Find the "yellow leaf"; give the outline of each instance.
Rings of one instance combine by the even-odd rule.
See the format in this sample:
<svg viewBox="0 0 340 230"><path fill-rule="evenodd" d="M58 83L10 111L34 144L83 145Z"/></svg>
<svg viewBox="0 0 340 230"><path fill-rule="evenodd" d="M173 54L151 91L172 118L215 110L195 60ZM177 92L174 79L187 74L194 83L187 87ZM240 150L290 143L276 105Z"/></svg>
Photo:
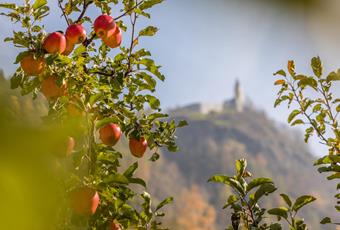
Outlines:
<svg viewBox="0 0 340 230"><path fill-rule="evenodd" d="M295 74L295 65L293 60L289 60L288 63L288 70L290 74L290 75L294 76Z"/></svg>
<svg viewBox="0 0 340 230"><path fill-rule="evenodd" d="M275 85L281 85L285 83L285 80L281 79L277 80L276 80L274 84Z"/></svg>

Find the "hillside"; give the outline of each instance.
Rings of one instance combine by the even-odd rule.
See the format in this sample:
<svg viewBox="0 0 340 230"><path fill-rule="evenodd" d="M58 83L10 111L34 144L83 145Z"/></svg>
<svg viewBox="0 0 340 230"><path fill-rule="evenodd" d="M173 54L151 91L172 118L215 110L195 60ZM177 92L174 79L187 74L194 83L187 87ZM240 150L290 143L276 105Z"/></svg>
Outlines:
<svg viewBox="0 0 340 230"><path fill-rule="evenodd" d="M278 127L276 123L266 117L265 113L248 108L240 114L231 108L218 113L214 112L204 115L200 113L179 109L172 111L172 115L179 119L186 119L189 123L188 127L178 130L178 143L181 149L179 154L164 153L168 162L175 163L188 185L197 185L205 193L210 204L214 207L217 214L217 229L222 229L226 224L226 213L221 209L226 199L225 188L205 183L211 175L218 173L231 174L234 166L234 161L242 157L247 159L251 170L256 177L263 176L273 178L276 185L279 189L274 196L269 197L267 202L264 206L281 204L278 196L282 191L294 197L305 194L311 194L319 198L313 208L302 214L308 221L312 229L320 229L318 221L326 215L332 215L332 201L328 199L334 194L334 187L316 172L316 170L312 165L315 159L309 152L307 146L302 139L303 134L294 132L287 128Z"/></svg>

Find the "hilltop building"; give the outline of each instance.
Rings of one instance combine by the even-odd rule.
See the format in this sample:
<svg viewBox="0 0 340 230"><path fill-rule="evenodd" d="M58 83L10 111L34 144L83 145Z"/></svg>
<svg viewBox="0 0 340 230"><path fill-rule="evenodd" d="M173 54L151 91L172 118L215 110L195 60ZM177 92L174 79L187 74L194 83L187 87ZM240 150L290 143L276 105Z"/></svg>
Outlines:
<svg viewBox="0 0 340 230"><path fill-rule="evenodd" d="M221 103L194 103L180 108L181 111L195 112L204 114L208 114L212 112L221 112L225 110L233 110L239 113L243 112L246 106L246 99L244 91L241 84L239 80L237 79L234 86L234 97Z"/></svg>

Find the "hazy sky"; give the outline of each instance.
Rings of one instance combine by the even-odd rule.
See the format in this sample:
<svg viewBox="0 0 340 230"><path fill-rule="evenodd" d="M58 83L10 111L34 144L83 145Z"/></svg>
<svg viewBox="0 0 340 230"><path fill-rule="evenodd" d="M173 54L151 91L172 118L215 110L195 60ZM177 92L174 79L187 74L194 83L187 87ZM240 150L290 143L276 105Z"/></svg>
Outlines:
<svg viewBox="0 0 340 230"><path fill-rule="evenodd" d="M232 96L235 79L239 78L248 97L260 108L265 110L270 117L280 122L285 122L288 113L286 109L274 109L273 104L275 97L276 89L273 85L274 78L271 74L279 69L284 68L288 59L295 59L298 71L306 72L310 61L311 57L318 55L324 60L327 72L340 67L340 18L338 14L339 4L337 0L316 0L312 1L304 0L202 0L168 0L154 9L152 23L160 28L157 38L147 38L140 43L150 49L158 63L162 65L162 69L167 78L164 83L159 84L157 92L164 108L177 106L199 101L208 102L219 102ZM18 51L1 41L8 35L14 27L5 17L0 17L0 66L8 74L12 73L16 67L12 64ZM65 30L65 22L58 17L59 13L57 8L53 8L52 14L47 20L47 30ZM339 83L335 91L340 92ZM97 12L92 12L94 18Z"/></svg>

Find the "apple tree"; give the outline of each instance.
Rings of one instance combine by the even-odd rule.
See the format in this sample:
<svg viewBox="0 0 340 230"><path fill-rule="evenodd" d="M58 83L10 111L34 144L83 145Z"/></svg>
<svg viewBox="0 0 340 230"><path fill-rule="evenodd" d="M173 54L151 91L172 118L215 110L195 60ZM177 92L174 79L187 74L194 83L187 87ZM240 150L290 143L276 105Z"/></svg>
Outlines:
<svg viewBox="0 0 340 230"><path fill-rule="evenodd" d="M170 151L176 151L175 134L176 128L186 125L185 121L176 122L169 119L167 114L161 112L159 99L154 94L157 82L164 80L164 76L160 71L160 66L153 60L149 51L139 46L139 41L147 36L154 36L158 29L151 25L139 30L137 24L139 18L151 18L150 9L164 0L62 0L47 2L47 0L25 0L23 4L1 3L2 13L21 28L5 39L20 50L14 63L20 64L10 80L12 89L20 89L22 95L30 94L35 98L44 96L50 109L43 119L44 126L51 129L69 127L63 137L62 148L51 149L59 166L57 173L60 177L60 184L63 200L60 206L58 228L63 229L85 228L90 229L163 229L159 220L164 214L159 210L173 199L168 197L158 205L152 205L150 195L146 192L138 192L132 184L147 187L143 179L133 176L138 167L138 160L123 171L121 167L121 159L129 152L116 148L118 142L128 143L132 157L143 158L148 147L152 154L148 159L155 162L159 157L159 148L166 148ZM56 18L58 27L51 31L45 31L46 19L53 8L60 11L60 17ZM89 9L97 10L98 15L89 15Z"/></svg>

